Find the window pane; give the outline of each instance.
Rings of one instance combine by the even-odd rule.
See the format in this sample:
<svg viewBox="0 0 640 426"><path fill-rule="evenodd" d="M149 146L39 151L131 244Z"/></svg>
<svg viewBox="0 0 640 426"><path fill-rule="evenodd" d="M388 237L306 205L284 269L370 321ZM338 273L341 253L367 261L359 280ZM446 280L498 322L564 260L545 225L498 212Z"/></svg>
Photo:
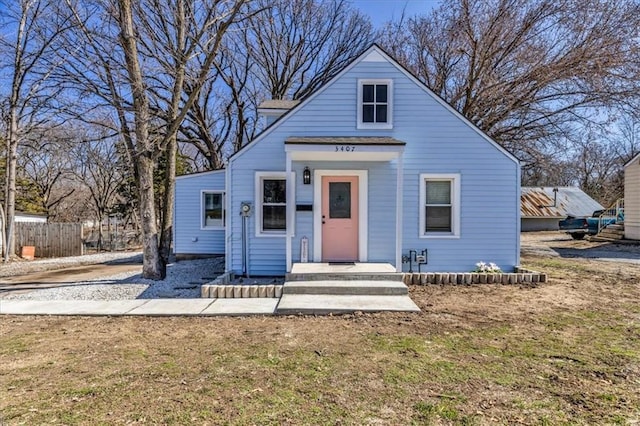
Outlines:
<svg viewBox="0 0 640 426"><path fill-rule="evenodd" d="M374 121L374 105L363 105L363 109L362 120L365 123L373 123Z"/></svg>
<svg viewBox="0 0 640 426"><path fill-rule="evenodd" d="M282 179L264 179L263 182L263 203L286 203L286 180Z"/></svg>
<svg viewBox="0 0 640 426"><path fill-rule="evenodd" d="M387 85L376 85L376 102L386 103L387 101Z"/></svg>
<svg viewBox="0 0 640 426"><path fill-rule="evenodd" d="M379 123L386 123L387 121L387 105L376 105L376 122Z"/></svg>
<svg viewBox="0 0 640 426"><path fill-rule="evenodd" d="M434 207L426 206L426 232L452 232L451 223L451 207Z"/></svg>
<svg viewBox="0 0 640 426"><path fill-rule="evenodd" d="M286 206L263 206L263 215L262 219L263 223L262 230L286 230Z"/></svg>
<svg viewBox="0 0 640 426"><path fill-rule="evenodd" d="M365 84L364 86L363 84L363 102L374 102L374 85L369 85Z"/></svg>
<svg viewBox="0 0 640 426"><path fill-rule="evenodd" d="M329 218L351 218L351 182L329 182Z"/></svg>
<svg viewBox="0 0 640 426"><path fill-rule="evenodd" d="M451 188L450 181L426 181L426 204L451 204Z"/></svg>
<svg viewBox="0 0 640 426"><path fill-rule="evenodd" d="M204 194L204 226L224 226L223 203L223 198L222 194Z"/></svg>

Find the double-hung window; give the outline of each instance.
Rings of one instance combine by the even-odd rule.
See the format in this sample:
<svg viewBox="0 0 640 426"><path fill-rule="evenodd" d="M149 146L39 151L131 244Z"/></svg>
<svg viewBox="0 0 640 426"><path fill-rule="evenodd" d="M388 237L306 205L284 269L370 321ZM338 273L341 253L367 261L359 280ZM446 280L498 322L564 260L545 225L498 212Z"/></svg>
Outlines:
<svg viewBox="0 0 640 426"><path fill-rule="evenodd" d="M358 118L357 128L362 129L392 129L392 111L393 87L392 80L384 80L377 79L373 80L358 80Z"/></svg>
<svg viewBox="0 0 640 426"><path fill-rule="evenodd" d="M420 174L420 236L428 238L431 237L459 237L460 233L460 177L456 174Z"/></svg>
<svg viewBox="0 0 640 426"><path fill-rule="evenodd" d="M263 236L274 235L284 235L286 231L286 219L287 201L286 178L284 172L257 172L256 177L256 233Z"/></svg>
<svg viewBox="0 0 640 426"><path fill-rule="evenodd" d="M202 219L201 225L202 229L217 229L224 228L225 218L225 211L224 192L218 191L202 191L201 206L201 221Z"/></svg>

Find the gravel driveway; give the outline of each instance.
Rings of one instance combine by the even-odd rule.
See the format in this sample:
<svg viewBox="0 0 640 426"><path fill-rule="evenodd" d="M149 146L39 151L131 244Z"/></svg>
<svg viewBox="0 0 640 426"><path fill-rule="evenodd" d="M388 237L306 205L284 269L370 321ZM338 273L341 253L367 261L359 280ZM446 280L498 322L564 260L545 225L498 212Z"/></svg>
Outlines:
<svg viewBox="0 0 640 426"><path fill-rule="evenodd" d="M142 253L132 253L111 253L54 259L47 259L31 261L16 261L6 265L0 265L0 298L24 300L121 300L163 298L200 298L200 286L218 276L224 269L224 257L175 262L167 265L167 278L161 282L141 278L141 268L134 265L142 265ZM25 287L25 282L31 286Z"/></svg>
<svg viewBox="0 0 640 426"><path fill-rule="evenodd" d="M521 251L522 255L542 256L549 257L582 258L634 264L640 264L640 244L628 243L593 242L585 240L574 240L568 235L561 232L527 232L521 234Z"/></svg>

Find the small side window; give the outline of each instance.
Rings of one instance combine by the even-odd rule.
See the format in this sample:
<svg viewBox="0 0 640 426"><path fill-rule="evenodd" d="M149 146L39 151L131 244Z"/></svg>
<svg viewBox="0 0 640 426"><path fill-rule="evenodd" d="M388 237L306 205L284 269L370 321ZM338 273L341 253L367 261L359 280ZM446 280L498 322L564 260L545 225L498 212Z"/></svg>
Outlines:
<svg viewBox="0 0 640 426"><path fill-rule="evenodd" d="M421 237L428 238L435 238L460 237L460 176L456 174L422 174L420 177L420 198L419 211L420 227L419 232Z"/></svg>
<svg viewBox="0 0 640 426"><path fill-rule="evenodd" d="M261 237L282 237L286 235L287 225L287 202L293 202L296 200L287 200L287 187L286 172L255 172L255 228L256 236Z"/></svg>
<svg viewBox="0 0 640 426"><path fill-rule="evenodd" d="M206 229L213 228L224 228L225 220L225 211L224 192L218 192L202 191L202 228Z"/></svg>
<svg viewBox="0 0 640 426"><path fill-rule="evenodd" d="M262 231L282 231L286 230L286 179L265 179L262 180Z"/></svg>

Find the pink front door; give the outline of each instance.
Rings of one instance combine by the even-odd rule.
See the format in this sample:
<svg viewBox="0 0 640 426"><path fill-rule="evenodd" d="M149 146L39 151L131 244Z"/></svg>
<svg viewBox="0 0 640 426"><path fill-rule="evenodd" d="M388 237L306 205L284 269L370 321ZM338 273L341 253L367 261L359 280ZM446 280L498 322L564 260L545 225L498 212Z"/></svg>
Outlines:
<svg viewBox="0 0 640 426"><path fill-rule="evenodd" d="M359 257L358 248L359 244L358 203L358 176L322 176L322 261L331 262L357 261Z"/></svg>

